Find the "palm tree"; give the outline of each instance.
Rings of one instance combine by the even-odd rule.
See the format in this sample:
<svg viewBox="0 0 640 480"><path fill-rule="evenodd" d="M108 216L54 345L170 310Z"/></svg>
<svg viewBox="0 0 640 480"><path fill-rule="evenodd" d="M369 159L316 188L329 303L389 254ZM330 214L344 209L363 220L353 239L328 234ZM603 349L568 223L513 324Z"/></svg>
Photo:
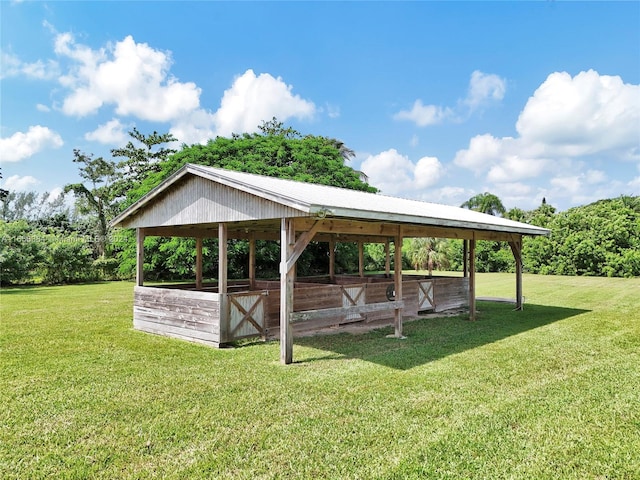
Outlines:
<svg viewBox="0 0 640 480"><path fill-rule="evenodd" d="M505 215L506 210L500 199L495 195L488 192L482 193L472 197L461 205L461 207L496 216Z"/></svg>
<svg viewBox="0 0 640 480"><path fill-rule="evenodd" d="M330 138L329 143L333 145L339 152L344 161L349 161L355 157L355 151L346 146L344 142L338 139Z"/></svg>
<svg viewBox="0 0 640 480"><path fill-rule="evenodd" d="M449 264L449 260L447 254L447 243L444 239L429 237L424 238L415 238L412 242L409 251L410 258L415 270L420 270L427 269L430 277L434 269L448 268Z"/></svg>

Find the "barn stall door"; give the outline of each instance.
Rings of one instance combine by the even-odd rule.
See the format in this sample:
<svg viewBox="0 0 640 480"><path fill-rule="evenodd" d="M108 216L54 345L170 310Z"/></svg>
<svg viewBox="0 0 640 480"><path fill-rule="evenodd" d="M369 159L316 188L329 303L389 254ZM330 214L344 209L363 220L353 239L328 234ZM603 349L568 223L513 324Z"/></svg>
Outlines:
<svg viewBox="0 0 640 480"><path fill-rule="evenodd" d="M366 285L359 285L355 286L344 286L341 288L342 294L342 307L362 306L365 305L365 293ZM365 314L357 313L346 314L344 322L347 323L365 320Z"/></svg>
<svg viewBox="0 0 640 480"><path fill-rule="evenodd" d="M265 336L265 322L264 305L265 293L240 294L235 294L229 295L229 309L230 331L229 337L231 340L253 336Z"/></svg>
<svg viewBox="0 0 640 480"><path fill-rule="evenodd" d="M418 281L418 311L431 310L435 309L434 294L434 287L432 281Z"/></svg>

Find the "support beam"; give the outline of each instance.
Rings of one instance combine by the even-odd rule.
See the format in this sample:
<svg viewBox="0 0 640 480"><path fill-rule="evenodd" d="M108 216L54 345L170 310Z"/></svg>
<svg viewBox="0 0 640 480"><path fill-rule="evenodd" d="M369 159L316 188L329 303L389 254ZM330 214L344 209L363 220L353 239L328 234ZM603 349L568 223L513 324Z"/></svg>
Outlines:
<svg viewBox="0 0 640 480"><path fill-rule="evenodd" d="M295 235L293 219L281 218L281 253L280 276L280 342L281 350L280 359L282 364L290 364L293 360L293 339L291 323L290 323L293 310L294 272L295 259L289 268L289 260L294 255Z"/></svg>
<svg viewBox="0 0 640 480"><path fill-rule="evenodd" d="M470 240L469 241L469 318L472 322L476 320L476 305L475 282L475 252L476 242L475 238Z"/></svg>
<svg viewBox="0 0 640 480"><path fill-rule="evenodd" d="M145 232L143 228L137 228L136 231L136 286L143 286L144 278L144 246Z"/></svg>
<svg viewBox="0 0 640 480"><path fill-rule="evenodd" d="M509 242L512 252L514 256L516 268L516 310L522 310L523 308L522 278L523 269L522 260L522 237L517 241L513 242Z"/></svg>
<svg viewBox="0 0 640 480"><path fill-rule="evenodd" d="M385 242L385 276L388 278L390 275L390 242L388 238L387 238Z"/></svg>
<svg viewBox="0 0 640 480"><path fill-rule="evenodd" d="M364 277L364 245L362 241L358 241L358 267L359 277Z"/></svg>
<svg viewBox="0 0 640 480"><path fill-rule="evenodd" d="M464 238L463 243L463 277L467 277L468 275L468 240Z"/></svg>
<svg viewBox="0 0 640 480"><path fill-rule="evenodd" d="M229 331L229 310L227 293L228 289L227 254L227 225L220 222L218 229L218 255L219 259L218 270L218 288L220 308L220 332L221 342L226 342Z"/></svg>
<svg viewBox="0 0 640 480"><path fill-rule="evenodd" d="M402 244L403 238L402 225L398 225L397 229L397 233L394 240L395 251L394 254L394 264L395 298L396 302L403 302L402 281ZM394 311L394 336L397 338L403 338L403 327L402 318L403 308L396 308Z"/></svg>
<svg viewBox="0 0 640 480"><path fill-rule="evenodd" d="M250 232L249 241L249 262L248 269L249 281L250 289L253 290L255 286L256 272L256 243L255 236Z"/></svg>
<svg viewBox="0 0 640 480"><path fill-rule="evenodd" d="M203 239L200 237L196 237L196 263L195 267L196 281L196 289L202 289L203 283Z"/></svg>
<svg viewBox="0 0 640 480"><path fill-rule="evenodd" d="M312 227L307 231L301 234L297 241L295 241L295 235L294 238L294 243L292 247L291 253L288 255L286 268L288 272L290 270L295 266L296 261L313 238L321 225L320 221L316 221ZM292 219L291 222L291 229L294 230L294 224Z"/></svg>
<svg viewBox="0 0 640 480"><path fill-rule="evenodd" d="M331 234L329 240L329 272L330 282L333 283L335 282L335 252L336 246L335 239L335 235Z"/></svg>

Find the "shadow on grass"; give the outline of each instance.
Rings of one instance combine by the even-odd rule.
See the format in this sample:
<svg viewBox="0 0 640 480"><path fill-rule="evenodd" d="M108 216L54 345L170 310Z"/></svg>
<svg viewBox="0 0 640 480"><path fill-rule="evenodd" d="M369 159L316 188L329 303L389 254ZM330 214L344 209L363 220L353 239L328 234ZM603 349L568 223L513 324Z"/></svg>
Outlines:
<svg viewBox="0 0 640 480"><path fill-rule="evenodd" d="M347 333L296 338L295 345L326 351L326 355L322 355L311 358L301 358L297 363L333 360L340 358L355 358L401 370L405 370L461 352L498 341L548 324L588 312L587 310L538 305L525 305L525 310L520 312L512 310L514 305L484 302L478 302L478 321L470 322L467 316L439 317L426 316L418 320L404 323L404 332L406 339L385 338L393 332L393 327L388 327L357 335Z"/></svg>

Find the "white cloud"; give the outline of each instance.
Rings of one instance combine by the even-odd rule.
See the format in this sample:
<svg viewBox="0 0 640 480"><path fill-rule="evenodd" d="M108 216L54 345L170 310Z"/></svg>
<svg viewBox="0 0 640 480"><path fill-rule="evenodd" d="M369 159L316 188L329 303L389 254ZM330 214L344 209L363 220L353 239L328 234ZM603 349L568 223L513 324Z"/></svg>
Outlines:
<svg viewBox="0 0 640 480"><path fill-rule="evenodd" d="M71 33L57 33L50 25L46 24L55 34L55 53L71 65L58 80L66 90L61 109L65 114L80 117L92 114L107 106L113 106L117 115L134 117L144 120L170 123L170 132L182 143L203 143L217 135L227 136L233 133L256 132L259 124L275 116L282 122L290 118L311 119L318 110L313 103L292 92L293 87L285 83L282 78L265 73L257 75L250 69L235 78L231 86L222 96L220 106L215 113L200 106L201 89L194 82L181 82L169 73L173 62L170 52L157 50L145 43L136 43L131 35L118 42L96 49L78 43ZM108 127L104 125L90 135L99 142L108 136ZM327 104L327 115L332 118L339 116L339 108Z"/></svg>
<svg viewBox="0 0 640 480"><path fill-rule="evenodd" d="M577 193L581 190L582 184L582 179L578 174L573 176L555 177L550 180L550 184L564 192L572 195Z"/></svg>
<svg viewBox="0 0 640 480"><path fill-rule="evenodd" d="M508 209L516 206L525 209L532 209L536 207L540 204L542 196L538 188L527 183L513 181L515 182L507 182L491 185L485 185L470 194L465 200L483 191L489 191L500 198L504 206Z"/></svg>
<svg viewBox="0 0 640 480"><path fill-rule="evenodd" d="M445 107L434 105L424 105L421 99L417 99L410 110L401 110L392 117L396 120L406 120L414 122L418 126L425 126L439 124L447 120L457 121L483 107L503 99L506 92L506 80L494 74L486 74L477 70L472 73L466 98L458 100L456 107Z"/></svg>
<svg viewBox="0 0 640 480"><path fill-rule="evenodd" d="M436 184L444 174L444 167L436 157L423 157L414 164L407 156L401 154L393 148L375 155L368 156L362 163L360 168L369 178L369 183L378 188L385 194L394 195L409 196Z"/></svg>
<svg viewBox="0 0 640 480"><path fill-rule="evenodd" d="M540 143L556 154L573 157L608 152L615 153L618 158L626 157L637 158L640 139L638 132L640 121L640 85L625 84L619 76L599 75L596 71L590 70L571 77L567 72L558 72L551 74L528 101L517 121L516 128L522 139L529 143Z"/></svg>
<svg viewBox="0 0 640 480"><path fill-rule="evenodd" d="M261 123L275 117L284 122L291 118L311 118L317 112L314 103L292 93L292 86L285 83L280 77L276 78L267 73L257 75L250 69L243 74L235 78L231 87L224 92L219 109L214 114L202 109L194 110L174 123L170 131L182 143L202 143L216 136L228 136L234 133L256 132Z"/></svg>
<svg viewBox="0 0 640 480"><path fill-rule="evenodd" d="M441 123L446 118L451 116L454 113L449 109L433 105L424 105L421 99L416 99L411 110L404 110L395 114L393 118L396 120L408 120L413 122L419 126L427 126Z"/></svg>
<svg viewBox="0 0 640 480"><path fill-rule="evenodd" d="M422 194L417 197L419 200L436 203L440 203L450 205L459 205L472 196L472 194L463 187L446 186L436 189L430 190Z"/></svg>
<svg viewBox="0 0 640 480"><path fill-rule="evenodd" d="M478 172L486 169L487 165L491 165L498 161L501 157L501 153L503 146L503 141L488 134L483 134L471 138L469 148L457 152L454 161L456 165L470 169Z"/></svg>
<svg viewBox="0 0 640 480"><path fill-rule="evenodd" d="M456 165L472 170L493 184L489 189L499 191L502 185L529 178L550 177L550 183L554 196L571 197L573 201L591 201L596 193L603 196L611 193L605 183L609 180L603 171L591 167L594 161L637 161L640 157L640 136L637 129L640 124L640 85L625 84L620 77L601 75L591 70L572 77L564 72L552 73L538 88L520 113L516 126L519 136L498 138L488 134L475 136L470 140L468 148L457 152L454 161Z"/></svg>
<svg viewBox="0 0 640 480"><path fill-rule="evenodd" d="M58 148L62 146L64 142L58 133L51 130L47 127L38 125L29 127L27 133L17 132L9 137L0 139L0 161L7 162L17 162L29 157L47 148Z"/></svg>
<svg viewBox="0 0 640 480"><path fill-rule="evenodd" d="M118 115L132 115L138 118L151 121L170 121L181 117L199 107L200 89L192 82L183 83L168 74L172 61L169 53L153 49L147 43L136 43L130 35L121 41L98 50L93 50L86 46L78 44L69 32L56 35L55 52L59 55L67 58L75 62L68 73L60 78L60 83L71 91L63 101L62 110L66 115L83 116L94 113L105 104L114 104Z"/></svg>
<svg viewBox="0 0 640 480"><path fill-rule="evenodd" d="M292 86L287 84L279 77L275 78L267 73L256 75L250 68L242 75L236 78L231 87L224 92L220 107L215 114L215 121L217 133L224 136L234 133L253 132L262 121L269 120L275 115L281 122L293 117L303 119L312 117L316 111L315 105L297 95L292 94Z"/></svg>
<svg viewBox="0 0 640 480"><path fill-rule="evenodd" d="M27 176L12 175L5 180L4 184L4 188L11 191L27 191L31 189L31 187L35 186L41 183L41 182L32 176L27 175Z"/></svg>
<svg viewBox="0 0 640 480"><path fill-rule="evenodd" d="M499 101L504 98L506 91L506 80L494 74L486 74L477 70L472 73L467 97L461 102L466 105L473 111L480 107L493 101Z"/></svg>
<svg viewBox="0 0 640 480"><path fill-rule="evenodd" d="M590 185L594 185L602 183L607 180L607 176L605 172L598 170L588 170L584 176L586 183Z"/></svg>
<svg viewBox="0 0 640 480"><path fill-rule="evenodd" d="M511 182L528 178L534 178L540 175L544 170L548 163L546 159L530 158L522 158L517 155L506 155L499 163L491 167L487 175L487 180L497 183L506 182Z"/></svg>
<svg viewBox="0 0 640 480"><path fill-rule="evenodd" d="M38 103L36 106L36 109L41 112L48 113L46 112L50 112L51 108L43 104Z"/></svg>
<svg viewBox="0 0 640 480"><path fill-rule="evenodd" d="M216 127L216 119L215 115L203 109L197 109L190 113L175 121L170 129L170 133L177 139L180 144L184 143L188 145L199 143L205 144L207 140L215 138L217 134Z"/></svg>
<svg viewBox="0 0 640 480"><path fill-rule="evenodd" d="M436 157L421 157L415 165L414 174L414 183L417 188L424 189L432 186L438 182L444 173L444 168L443 166Z"/></svg>
<svg viewBox="0 0 640 480"><path fill-rule="evenodd" d="M338 106L327 103L326 106L326 111L329 118L336 118L340 117L341 113L340 107Z"/></svg>
<svg viewBox="0 0 640 480"><path fill-rule="evenodd" d="M56 78L59 74L59 67L56 61L50 60L45 61L39 60L30 63L22 61L20 58L13 54L5 52L0 52L0 79L23 76L29 78L43 80L48 80Z"/></svg>
<svg viewBox="0 0 640 480"><path fill-rule="evenodd" d="M101 125L95 130L84 135L85 140L94 141L104 144L114 144L119 145L124 143L127 139L127 135L125 132L125 126L117 119L113 119Z"/></svg>

